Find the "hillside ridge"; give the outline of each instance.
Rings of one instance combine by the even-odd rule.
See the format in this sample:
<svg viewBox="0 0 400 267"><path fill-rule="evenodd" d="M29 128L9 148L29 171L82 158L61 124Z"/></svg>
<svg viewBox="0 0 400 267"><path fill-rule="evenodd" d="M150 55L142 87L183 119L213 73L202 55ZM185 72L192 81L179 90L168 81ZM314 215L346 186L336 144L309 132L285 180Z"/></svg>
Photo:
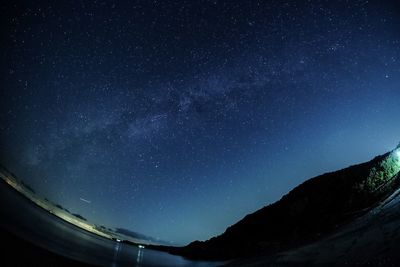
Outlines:
<svg viewBox="0 0 400 267"><path fill-rule="evenodd" d="M191 258L204 259L230 259L268 253L273 253L314 241L344 225L366 212L395 191L399 184L398 174L400 170L400 145L393 150L377 157L367 162L350 166L340 170L326 173L307 180L294 188L276 202L265 206L258 210L246 216L236 223L228 227L225 232L206 241L195 241L184 247L153 247L161 250Z"/></svg>

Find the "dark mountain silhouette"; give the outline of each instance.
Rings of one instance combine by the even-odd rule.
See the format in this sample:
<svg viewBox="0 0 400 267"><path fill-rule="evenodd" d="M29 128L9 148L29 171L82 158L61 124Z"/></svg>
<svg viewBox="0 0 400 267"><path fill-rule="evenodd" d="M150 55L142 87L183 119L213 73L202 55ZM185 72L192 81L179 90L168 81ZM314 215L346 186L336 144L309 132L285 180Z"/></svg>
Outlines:
<svg viewBox="0 0 400 267"><path fill-rule="evenodd" d="M258 254L264 254L273 253L298 246L318 239L363 214L393 192L399 186L400 156L400 144L396 149L383 155L379 156L368 162L353 166L334 172L327 173L308 180L295 188L276 202L246 216L237 223L229 227L223 234L206 241L195 241L184 247L153 247L157 249L162 250L192 258L205 259L228 259L251 256Z"/></svg>
<svg viewBox="0 0 400 267"><path fill-rule="evenodd" d="M170 245L172 243L165 241L161 240L145 235L137 232L122 228L115 228L115 232L121 234L131 237L135 239L144 240L157 244L166 244ZM129 243L137 245L137 243L126 241L124 242Z"/></svg>
<svg viewBox="0 0 400 267"><path fill-rule="evenodd" d="M87 219L81 215L79 214L74 213L71 215L75 216L75 217L80 219L84 221L87 221Z"/></svg>
<svg viewBox="0 0 400 267"><path fill-rule="evenodd" d="M121 228L116 228L115 231L117 233L123 234L129 236L133 238L139 239L143 239L147 240L150 238L144 235L127 229Z"/></svg>

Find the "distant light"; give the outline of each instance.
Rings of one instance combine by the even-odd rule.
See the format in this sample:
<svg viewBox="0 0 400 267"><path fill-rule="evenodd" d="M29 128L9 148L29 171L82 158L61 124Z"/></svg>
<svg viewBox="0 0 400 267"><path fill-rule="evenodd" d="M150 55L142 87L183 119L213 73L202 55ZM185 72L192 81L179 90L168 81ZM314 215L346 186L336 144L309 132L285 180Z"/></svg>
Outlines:
<svg viewBox="0 0 400 267"><path fill-rule="evenodd" d="M141 249L142 249L146 247L143 245L138 245L138 248Z"/></svg>
<svg viewBox="0 0 400 267"><path fill-rule="evenodd" d="M117 238L116 240L117 242L121 242L121 240Z"/></svg>
<svg viewBox="0 0 400 267"><path fill-rule="evenodd" d="M395 151L395 155L396 159L400 159L400 148Z"/></svg>

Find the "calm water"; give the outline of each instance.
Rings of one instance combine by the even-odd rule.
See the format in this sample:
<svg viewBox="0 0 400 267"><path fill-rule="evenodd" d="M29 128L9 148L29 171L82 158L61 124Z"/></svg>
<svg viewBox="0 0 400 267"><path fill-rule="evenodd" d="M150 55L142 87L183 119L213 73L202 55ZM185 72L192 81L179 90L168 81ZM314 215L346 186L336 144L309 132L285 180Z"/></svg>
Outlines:
<svg viewBox="0 0 400 267"><path fill-rule="evenodd" d="M24 239L32 242L42 247L67 257L88 263L103 266L193 266L203 267L220 265L219 263L190 261L178 256L171 255L167 253L155 251L147 249L139 249L133 246L112 241L95 235L82 230L51 215L28 200L7 185L1 180L0 185L0 226Z"/></svg>

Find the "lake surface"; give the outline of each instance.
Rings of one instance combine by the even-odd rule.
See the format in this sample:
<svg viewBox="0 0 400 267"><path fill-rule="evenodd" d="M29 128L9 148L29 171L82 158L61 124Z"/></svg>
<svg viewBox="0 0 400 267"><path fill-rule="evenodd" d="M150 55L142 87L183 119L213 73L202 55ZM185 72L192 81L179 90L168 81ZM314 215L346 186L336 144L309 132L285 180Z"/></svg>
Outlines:
<svg viewBox="0 0 400 267"><path fill-rule="evenodd" d="M0 181L0 227L16 235L41 247L63 256L86 263L102 266L144 266L191 266L204 267L220 265L222 263L191 261L187 260L182 257L148 249L140 249L134 246L117 242L92 234L62 220L39 207L26 198L2 181Z"/></svg>

